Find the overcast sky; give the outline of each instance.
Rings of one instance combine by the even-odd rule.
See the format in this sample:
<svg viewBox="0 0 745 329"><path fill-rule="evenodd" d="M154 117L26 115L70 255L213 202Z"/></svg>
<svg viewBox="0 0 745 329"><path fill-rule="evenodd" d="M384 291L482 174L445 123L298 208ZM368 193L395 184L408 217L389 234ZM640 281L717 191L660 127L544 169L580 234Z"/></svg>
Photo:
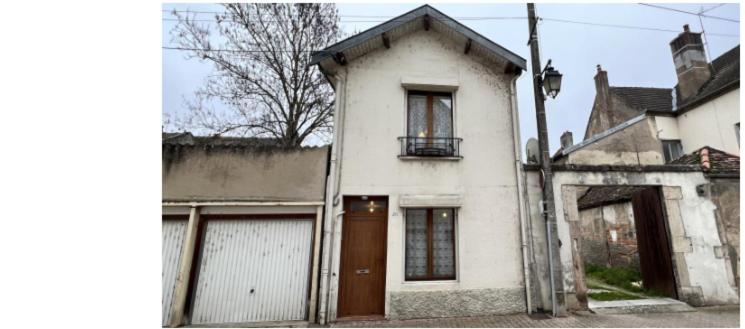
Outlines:
<svg viewBox="0 0 745 329"><path fill-rule="evenodd" d="M595 93L593 77L598 63L607 71L611 86L630 86L671 88L677 83L669 45L678 32L631 29L544 20L539 25L542 62L552 59L554 67L564 75L561 93L556 99L549 99L546 103L551 153L558 149L560 135L567 130L573 132L575 143L582 140ZM590 4L561 5L557 4L537 4L537 12L540 17L581 22L621 25L680 31L684 24L690 24L692 31L698 32L702 29L697 16L635 4L594 5ZM526 59L530 70L529 48L526 44L528 35L527 19L466 19L476 17L527 17L525 4L431 4L437 9L461 22L481 34ZM183 51L163 49L163 113L176 113L184 111L183 99L192 97L194 90L202 84L205 76L212 72L212 67L207 63L194 59L186 60ZM342 29L349 35L382 23L384 18L361 18L357 16L380 16L392 18L417 7L422 4L338 4ZM708 41L709 59L715 58L739 44L739 23L711 18L702 18ZM517 84L521 137L524 145L528 138L536 136L536 128L532 85L528 73L524 72ZM719 6L710 4L663 4L662 6L688 11L715 8L705 14L739 21L739 4L726 4ZM218 11L222 7L215 5L183 4L164 4L163 9ZM173 46L169 32L176 22L163 20L163 46ZM172 19L172 15L164 11L163 18ZM206 13L202 19L214 17Z"/></svg>

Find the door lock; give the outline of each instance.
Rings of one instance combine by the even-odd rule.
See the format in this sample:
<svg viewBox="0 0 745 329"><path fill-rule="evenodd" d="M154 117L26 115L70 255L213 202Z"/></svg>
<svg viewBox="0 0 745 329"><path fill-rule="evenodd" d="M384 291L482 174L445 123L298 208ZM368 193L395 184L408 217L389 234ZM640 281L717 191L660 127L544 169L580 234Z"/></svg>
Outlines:
<svg viewBox="0 0 745 329"><path fill-rule="evenodd" d="M369 274L369 269L365 268L361 269L357 269L356 271L356 274L360 275L363 274Z"/></svg>

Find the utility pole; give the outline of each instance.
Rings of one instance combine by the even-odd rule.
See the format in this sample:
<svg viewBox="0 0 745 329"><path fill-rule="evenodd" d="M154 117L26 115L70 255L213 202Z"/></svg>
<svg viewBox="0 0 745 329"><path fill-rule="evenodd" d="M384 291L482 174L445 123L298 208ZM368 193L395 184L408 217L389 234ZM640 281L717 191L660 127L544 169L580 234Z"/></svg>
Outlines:
<svg viewBox="0 0 745 329"><path fill-rule="evenodd" d="M543 189L543 214L546 224L546 233L548 249L549 275L553 317L562 314L565 302L563 298L557 298L557 292L563 293L563 283L561 272L561 265L559 253L559 245L557 235L557 228L554 199L553 178L549 148L546 116L544 103L545 99L542 89L543 81L537 33L537 20L534 3L527 3L530 39L529 40L531 59L531 63L538 135Z"/></svg>

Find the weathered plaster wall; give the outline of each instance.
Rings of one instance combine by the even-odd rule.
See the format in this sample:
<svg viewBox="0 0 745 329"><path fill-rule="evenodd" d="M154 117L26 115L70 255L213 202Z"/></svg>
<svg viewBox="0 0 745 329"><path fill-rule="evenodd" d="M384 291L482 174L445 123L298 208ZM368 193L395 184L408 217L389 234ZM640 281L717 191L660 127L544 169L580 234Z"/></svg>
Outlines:
<svg viewBox="0 0 745 329"><path fill-rule="evenodd" d="M624 102L616 96L610 93L610 100L609 104L604 103L602 98L596 95L590 117L588 122L584 139L588 139L597 134L614 127L640 114L639 110L630 107Z"/></svg>
<svg viewBox="0 0 745 329"><path fill-rule="evenodd" d="M659 116L654 116L654 121L657 128L657 135L659 139L666 140L680 140L681 138L678 127L678 122L675 117Z"/></svg>
<svg viewBox="0 0 745 329"><path fill-rule="evenodd" d="M718 233L715 215L716 205L707 197L697 195L696 185L706 184L708 180L699 172L579 172L561 171L554 174L554 191L562 191L563 186L592 185L655 185L663 187L664 207L670 232L676 279L680 299L694 305L734 304L739 302L735 284L728 272L727 261L721 256L722 244ZM578 216L571 216L572 212L565 208L564 202L568 198L557 192L555 198L559 232L559 239L563 242L560 251L564 284L568 306L577 305L573 252L575 241L571 231L571 222L578 220Z"/></svg>
<svg viewBox="0 0 745 329"><path fill-rule="evenodd" d="M618 131L591 144L583 147L572 152L567 156L565 162L570 164L607 165L630 165L663 164L664 160L661 143L657 137L656 128L652 118L646 118L622 130Z"/></svg>
<svg viewBox="0 0 745 329"><path fill-rule="evenodd" d="M340 195L389 195L389 205L386 292L386 316L391 317L412 317L429 309L427 316L445 316L507 313L525 310L524 287L520 246L519 214L510 99L510 76L499 70L493 70L463 52L462 45L456 45L436 32L419 31L392 42L390 49L381 49L349 62L347 77L340 190ZM399 195L417 195L456 194L462 196L463 204L457 212L456 229L456 281L406 282L404 278L404 225L403 210L399 206ZM458 161L405 161L398 158L400 147L397 137L406 135L406 94L402 84L403 77L417 77L418 81L457 81L457 89L454 93L454 136L463 138L460 150L464 158ZM335 216L332 279L330 286L330 320L336 317L341 228L341 217ZM462 303L468 300L479 300L479 307L468 309ZM497 298L499 291L520 291L524 294L512 293ZM340 203L334 210L335 215L341 211ZM436 300L439 296L449 296L443 300Z"/></svg>
<svg viewBox="0 0 745 329"><path fill-rule="evenodd" d="M639 270L639 262L633 211L630 201L586 209L579 212L582 244L581 254L585 263L591 263L602 266L621 267L629 267Z"/></svg>
<svg viewBox="0 0 745 329"><path fill-rule="evenodd" d="M735 124L740 122L739 88L720 96L693 109L678 116L678 125L681 137L681 142L685 153L690 153L704 146L709 146L732 154L739 155L739 143L735 131Z"/></svg>
<svg viewBox="0 0 745 329"><path fill-rule="evenodd" d="M726 242L721 253L723 257L728 257L730 261L730 270L739 291L740 279L740 264L739 249L740 238L739 234L740 218L740 197L739 178L735 179L713 179L711 186L711 198L717 207L716 216L717 214L719 232L722 240Z"/></svg>
<svg viewBox="0 0 745 329"><path fill-rule="evenodd" d="M236 148L220 147L208 148L193 146L163 146L162 180L162 199L170 201L199 201L234 200L255 201L263 200L282 201L323 201L328 147L287 150L255 150L248 148Z"/></svg>

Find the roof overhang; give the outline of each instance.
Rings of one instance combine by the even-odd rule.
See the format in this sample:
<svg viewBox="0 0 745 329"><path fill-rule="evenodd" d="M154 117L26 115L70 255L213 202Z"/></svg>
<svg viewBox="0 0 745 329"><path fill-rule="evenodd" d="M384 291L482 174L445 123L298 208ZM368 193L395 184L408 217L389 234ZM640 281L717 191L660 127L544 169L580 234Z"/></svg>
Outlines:
<svg viewBox="0 0 745 329"><path fill-rule="evenodd" d="M330 66L334 64L339 65L345 65L347 61L360 57L375 49L382 47L390 48L391 42L408 34L423 29L430 29L444 34L451 38L457 43L463 43L465 53L481 56L505 65L505 72L518 74L527 69L526 60L428 5L424 5L341 41L324 49L313 53L309 65Z"/></svg>

